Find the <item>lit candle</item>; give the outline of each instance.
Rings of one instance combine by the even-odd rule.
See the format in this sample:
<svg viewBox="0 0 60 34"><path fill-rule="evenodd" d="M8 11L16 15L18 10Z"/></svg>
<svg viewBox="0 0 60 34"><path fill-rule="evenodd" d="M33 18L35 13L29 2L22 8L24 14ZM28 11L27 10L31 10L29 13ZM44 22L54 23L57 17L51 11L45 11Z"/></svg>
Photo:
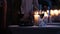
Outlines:
<svg viewBox="0 0 60 34"><path fill-rule="evenodd" d="M50 13L52 17L54 14L54 10L50 10Z"/></svg>
<svg viewBox="0 0 60 34"><path fill-rule="evenodd" d="M35 23L37 23L39 18L41 17L38 15L34 15L34 19Z"/></svg>
<svg viewBox="0 0 60 34"><path fill-rule="evenodd" d="M58 10L56 9L55 11L54 9L54 13L57 17L58 15Z"/></svg>
<svg viewBox="0 0 60 34"><path fill-rule="evenodd" d="M38 16L38 12L35 12L34 17L34 21L35 23L33 24L37 24L39 20L40 16L39 14Z"/></svg>

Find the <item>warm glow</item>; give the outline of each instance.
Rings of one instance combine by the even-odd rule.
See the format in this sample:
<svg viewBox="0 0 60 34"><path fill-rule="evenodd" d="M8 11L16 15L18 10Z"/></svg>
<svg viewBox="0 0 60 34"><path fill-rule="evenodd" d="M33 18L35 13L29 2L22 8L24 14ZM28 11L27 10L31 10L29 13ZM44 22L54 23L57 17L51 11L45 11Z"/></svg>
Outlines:
<svg viewBox="0 0 60 34"><path fill-rule="evenodd" d="M34 15L34 22L37 23L40 16L38 15Z"/></svg>
<svg viewBox="0 0 60 34"><path fill-rule="evenodd" d="M34 13L34 22L37 23L40 16L39 14L38 16L39 12L37 11L35 12Z"/></svg>
<svg viewBox="0 0 60 34"><path fill-rule="evenodd" d="M50 10L50 13L52 17L54 14L54 10Z"/></svg>
<svg viewBox="0 0 60 34"><path fill-rule="evenodd" d="M57 17L58 15L58 10L54 10L54 13Z"/></svg>
<svg viewBox="0 0 60 34"><path fill-rule="evenodd" d="M59 15L60 13L60 8L58 11Z"/></svg>
<svg viewBox="0 0 60 34"><path fill-rule="evenodd" d="M47 10L47 13L49 13L49 10Z"/></svg>
<svg viewBox="0 0 60 34"><path fill-rule="evenodd" d="M38 13L41 14L41 11Z"/></svg>
<svg viewBox="0 0 60 34"><path fill-rule="evenodd" d="M38 15L38 11L37 11L33 13L35 14L33 15Z"/></svg>
<svg viewBox="0 0 60 34"><path fill-rule="evenodd" d="M48 15L46 11L44 14L45 17L48 17Z"/></svg>
<svg viewBox="0 0 60 34"><path fill-rule="evenodd" d="M46 12L42 11L42 15L43 14Z"/></svg>

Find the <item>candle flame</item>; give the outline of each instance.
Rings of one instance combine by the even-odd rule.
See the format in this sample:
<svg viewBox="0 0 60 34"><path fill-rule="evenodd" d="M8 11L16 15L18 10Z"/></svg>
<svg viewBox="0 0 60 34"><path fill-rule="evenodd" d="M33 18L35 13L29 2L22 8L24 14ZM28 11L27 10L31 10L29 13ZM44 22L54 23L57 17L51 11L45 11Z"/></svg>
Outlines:
<svg viewBox="0 0 60 34"><path fill-rule="evenodd" d="M48 17L47 11L46 13L45 11L44 16Z"/></svg>
<svg viewBox="0 0 60 34"><path fill-rule="evenodd" d="M49 10L47 10L47 13L49 13Z"/></svg>
<svg viewBox="0 0 60 34"><path fill-rule="evenodd" d="M34 13L34 22L37 24L40 17L39 13L40 12L36 11Z"/></svg>
<svg viewBox="0 0 60 34"><path fill-rule="evenodd" d="M50 10L50 13L52 17L54 14L54 10Z"/></svg>
<svg viewBox="0 0 60 34"><path fill-rule="evenodd" d="M58 15L58 10L54 10L54 13L57 17Z"/></svg>
<svg viewBox="0 0 60 34"><path fill-rule="evenodd" d="M35 14L33 15L38 15L38 11L37 11L33 13Z"/></svg>

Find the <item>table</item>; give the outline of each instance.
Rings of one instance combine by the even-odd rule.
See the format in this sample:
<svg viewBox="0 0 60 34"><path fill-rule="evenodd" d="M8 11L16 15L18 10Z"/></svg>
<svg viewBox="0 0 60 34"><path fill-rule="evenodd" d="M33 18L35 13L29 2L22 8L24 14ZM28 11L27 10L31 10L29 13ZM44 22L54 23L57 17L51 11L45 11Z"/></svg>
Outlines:
<svg viewBox="0 0 60 34"><path fill-rule="evenodd" d="M13 34L58 34L56 33L60 34L60 25L47 25L42 27L40 26L22 26L14 25L16 26L12 25L8 27L10 32Z"/></svg>

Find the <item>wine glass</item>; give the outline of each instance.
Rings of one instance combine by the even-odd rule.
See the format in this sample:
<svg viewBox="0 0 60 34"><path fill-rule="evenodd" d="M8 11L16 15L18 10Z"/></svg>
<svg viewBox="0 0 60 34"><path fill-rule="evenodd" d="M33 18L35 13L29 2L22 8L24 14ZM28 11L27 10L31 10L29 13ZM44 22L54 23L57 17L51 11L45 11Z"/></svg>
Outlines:
<svg viewBox="0 0 60 34"><path fill-rule="evenodd" d="M44 13L39 14L40 16L39 26L44 26L45 25L44 20Z"/></svg>

